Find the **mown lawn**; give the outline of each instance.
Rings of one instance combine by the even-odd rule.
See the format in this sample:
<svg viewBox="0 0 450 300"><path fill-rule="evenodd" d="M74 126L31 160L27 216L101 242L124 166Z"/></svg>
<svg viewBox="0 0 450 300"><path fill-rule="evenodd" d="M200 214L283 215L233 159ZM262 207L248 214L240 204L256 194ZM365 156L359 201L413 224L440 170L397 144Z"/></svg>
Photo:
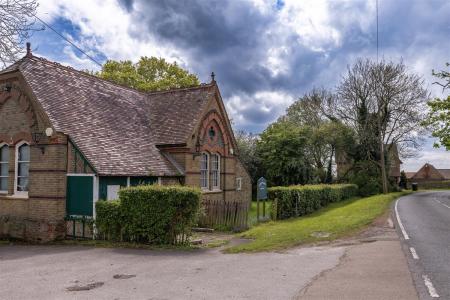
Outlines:
<svg viewBox="0 0 450 300"><path fill-rule="evenodd" d="M356 198L332 204L309 215L302 217L293 219L278 221L273 221L259 225L241 234L242 237L253 239L251 243L235 246L227 249L226 252L232 253L241 252L252 252L278 250L306 243L310 243L320 241L327 241L355 233L371 223L388 209L393 200L410 192L398 192L385 195L378 195L365 198ZM330 236L313 236L318 233Z"/></svg>

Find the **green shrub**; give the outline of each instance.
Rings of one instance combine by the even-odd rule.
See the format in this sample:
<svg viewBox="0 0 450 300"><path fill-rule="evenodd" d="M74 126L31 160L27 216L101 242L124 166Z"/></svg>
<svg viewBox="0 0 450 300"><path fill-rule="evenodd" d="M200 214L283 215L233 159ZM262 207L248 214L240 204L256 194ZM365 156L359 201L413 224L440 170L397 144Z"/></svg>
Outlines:
<svg viewBox="0 0 450 300"><path fill-rule="evenodd" d="M320 208L325 206L332 202L336 202L344 200L357 195L358 191L358 187L353 184L339 184L329 185L324 184L320 185L313 185L278 187L272 187L268 189L268 196L270 200L273 200L272 209L275 219L286 219L292 217L296 217L308 214L317 210Z"/></svg>
<svg viewBox="0 0 450 300"><path fill-rule="evenodd" d="M95 223L97 231L100 233L103 239L118 241L122 241L122 229L123 219L120 202L118 199L113 201L100 201L96 202L96 218Z"/></svg>
<svg viewBox="0 0 450 300"><path fill-rule="evenodd" d="M99 201L96 205L97 212L96 223L99 234L116 240L158 244L170 244L185 243L191 231L191 227L195 224L199 209L200 199L200 191L196 188L176 186L165 186L149 185L147 186L141 186L125 188L119 191L119 201Z"/></svg>

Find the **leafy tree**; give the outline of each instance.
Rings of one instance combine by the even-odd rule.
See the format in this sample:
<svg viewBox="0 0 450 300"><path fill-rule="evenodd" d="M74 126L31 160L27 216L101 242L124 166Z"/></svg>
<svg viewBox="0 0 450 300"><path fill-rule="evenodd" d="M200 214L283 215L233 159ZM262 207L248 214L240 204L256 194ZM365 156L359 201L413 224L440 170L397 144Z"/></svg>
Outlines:
<svg viewBox="0 0 450 300"><path fill-rule="evenodd" d="M285 116L279 119L291 122L300 127L309 127L311 131L310 140L308 144L309 152L313 160L315 171L315 177L322 183L331 183L333 179L332 173L332 166L337 149L342 150L349 145L353 144L353 135L352 130L339 121L332 113L332 105L334 101L334 96L330 91L323 89L314 89L300 98L289 107Z"/></svg>
<svg viewBox="0 0 450 300"><path fill-rule="evenodd" d="M128 60L120 61L109 60L103 65L102 70L95 74L102 78L110 80L119 84L127 86L143 91L157 91L194 86L199 84L198 77L179 67L176 62L172 63L166 62L164 58L148 57L141 57L141 59L135 64Z"/></svg>
<svg viewBox="0 0 450 300"><path fill-rule="evenodd" d="M38 6L38 2L35 0L24 0L20 1L4 0L0 0L0 63L4 66L17 60L19 56L23 53L23 42L28 39L33 31L42 30L42 28L34 28L36 10Z"/></svg>
<svg viewBox="0 0 450 300"><path fill-rule="evenodd" d="M264 175L262 168L260 159L257 152L257 147L258 135L253 134L242 131L238 131L235 136L238 148L238 153L241 161L249 172L252 179L255 184L260 176Z"/></svg>
<svg viewBox="0 0 450 300"><path fill-rule="evenodd" d="M262 167L266 170L266 175L268 180L271 185L282 185L303 184L310 183L313 178L314 169L308 147L311 135L311 131L309 127L300 127L291 122L280 120L270 125L261 135L257 143L257 153L261 160Z"/></svg>
<svg viewBox="0 0 450 300"><path fill-rule="evenodd" d="M437 147L444 146L448 152L450 149L450 94L444 99L436 98L432 100L427 103L430 109L427 119L422 124L432 129L432 136L438 138L440 141L433 146ZM437 82L435 83L443 87L443 91L450 89L450 72L446 71L443 71L436 73L433 70L433 75L440 79L444 80L444 83ZM449 67L450 63L447 63L446 66Z"/></svg>

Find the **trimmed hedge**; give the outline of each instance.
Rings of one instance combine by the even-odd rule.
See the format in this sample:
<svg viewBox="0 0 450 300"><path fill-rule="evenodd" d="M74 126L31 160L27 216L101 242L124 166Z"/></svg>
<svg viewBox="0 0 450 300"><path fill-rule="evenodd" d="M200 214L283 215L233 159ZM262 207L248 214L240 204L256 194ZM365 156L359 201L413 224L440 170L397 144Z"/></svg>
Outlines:
<svg viewBox="0 0 450 300"><path fill-rule="evenodd" d="M115 201L100 201L96 203L96 220L95 222L99 235L107 239L145 243L158 244L175 244L186 243L191 232L191 228L196 222L199 210L201 193L199 189L189 187L175 186L165 186L149 185L147 186L141 186L125 188L119 191L119 200Z"/></svg>
<svg viewBox="0 0 450 300"><path fill-rule="evenodd" d="M324 184L320 185L286 186L272 187L268 189L268 198L273 201L272 206L273 219L285 219L305 215L313 212L327 205L332 202L337 202L356 196L358 193L358 187L354 184L331 184L329 185Z"/></svg>

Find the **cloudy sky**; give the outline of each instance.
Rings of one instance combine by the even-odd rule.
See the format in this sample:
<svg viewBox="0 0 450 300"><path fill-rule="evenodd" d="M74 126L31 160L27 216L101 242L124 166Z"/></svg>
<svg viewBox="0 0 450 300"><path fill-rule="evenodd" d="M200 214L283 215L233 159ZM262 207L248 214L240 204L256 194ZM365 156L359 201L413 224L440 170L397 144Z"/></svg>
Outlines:
<svg viewBox="0 0 450 300"><path fill-rule="evenodd" d="M285 111L286 107L305 92L314 87L335 88L347 66L360 57L376 58L376 46L375 0L347 1L291 0L153 0L40 0L38 15L85 50L98 61L103 62L108 59L137 61L140 56L159 56L177 62L190 71L199 75L202 82L210 81L209 74L214 71L231 118L236 128L258 133ZM440 96L442 91L432 84L431 69L442 69L445 62L450 61L450 0L379 0L379 21L380 55L386 59L396 61L403 60L410 70L422 76L433 95ZM99 69L96 65L48 29L34 34L31 41L34 53L80 69ZM450 168L450 153L432 148L433 140L429 139L423 149L421 157L404 161L403 169L414 171L425 162L431 162L437 166Z"/></svg>

